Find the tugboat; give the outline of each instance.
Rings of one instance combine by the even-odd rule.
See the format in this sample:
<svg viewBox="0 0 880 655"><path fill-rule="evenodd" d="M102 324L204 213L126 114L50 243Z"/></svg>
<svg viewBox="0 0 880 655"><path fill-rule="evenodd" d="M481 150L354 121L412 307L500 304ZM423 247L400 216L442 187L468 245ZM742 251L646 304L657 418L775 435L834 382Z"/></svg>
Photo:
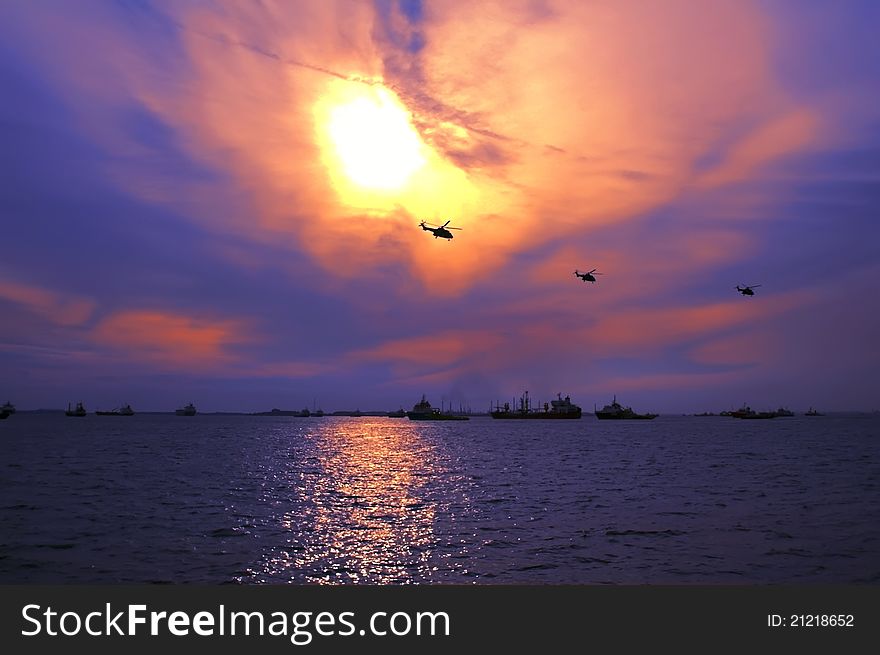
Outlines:
<svg viewBox="0 0 880 655"><path fill-rule="evenodd" d="M110 411L96 411L95 414L101 416L134 416L134 411L129 404L123 406Z"/></svg>
<svg viewBox="0 0 880 655"><path fill-rule="evenodd" d="M0 409L0 413L5 413L8 415L15 414L16 410L15 406L11 402L7 401Z"/></svg>
<svg viewBox="0 0 880 655"><path fill-rule="evenodd" d="M412 411L406 413L407 418L411 420L428 421L455 420L469 420L468 416L457 415L449 413L443 413L440 409L432 407L423 394L420 402L414 405Z"/></svg>
<svg viewBox="0 0 880 655"><path fill-rule="evenodd" d="M816 410L811 406L807 412L806 411L805 416L823 416L825 415L821 413Z"/></svg>
<svg viewBox="0 0 880 655"><path fill-rule="evenodd" d="M512 410L509 403L505 403L503 407L496 405L496 409L490 413L493 419L580 419L582 415L582 409L571 402L570 395L563 398L559 393L557 399L543 405L543 410L536 410L531 408L527 390L520 398L518 408Z"/></svg>
<svg viewBox="0 0 880 655"><path fill-rule="evenodd" d="M178 409L174 412L178 416L194 416L197 412L195 407L191 402L183 408Z"/></svg>
<svg viewBox="0 0 880 655"><path fill-rule="evenodd" d="M605 406L600 410L593 410L598 419L603 420L613 419L616 420L632 420L639 419L650 420L656 418L658 414L649 413L643 414L639 414L633 411L631 407L622 407L616 400L616 394L611 404Z"/></svg>
<svg viewBox="0 0 880 655"><path fill-rule="evenodd" d="M71 409L70 402L68 405L68 409L65 411L65 415L69 417L85 417L87 414L82 402L78 402L75 409Z"/></svg>

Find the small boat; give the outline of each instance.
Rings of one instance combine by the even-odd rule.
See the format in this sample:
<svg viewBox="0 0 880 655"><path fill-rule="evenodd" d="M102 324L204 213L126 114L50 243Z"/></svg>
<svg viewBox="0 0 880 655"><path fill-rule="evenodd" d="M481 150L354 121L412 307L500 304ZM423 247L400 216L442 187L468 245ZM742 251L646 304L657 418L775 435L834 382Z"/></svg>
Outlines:
<svg viewBox="0 0 880 655"><path fill-rule="evenodd" d="M806 411L805 416L824 416L824 414L819 412L816 410L811 406L807 412Z"/></svg>
<svg viewBox="0 0 880 655"><path fill-rule="evenodd" d="M429 421L454 420L469 420L469 417L450 413L444 413L439 409L431 406L423 393L423 395L420 402L414 405L413 410L405 414L410 420Z"/></svg>
<svg viewBox="0 0 880 655"><path fill-rule="evenodd" d="M85 417L87 414L82 402L77 402L75 409L71 409L70 403L68 404L68 408L65 412L65 415L69 417Z"/></svg>
<svg viewBox="0 0 880 655"><path fill-rule="evenodd" d="M786 408L781 407L776 410L775 415L778 417L791 417L795 416L794 412Z"/></svg>
<svg viewBox="0 0 880 655"><path fill-rule="evenodd" d="M95 414L101 416L134 416L134 411L129 404L114 409L110 411L96 411Z"/></svg>
<svg viewBox="0 0 880 655"><path fill-rule="evenodd" d="M11 402L7 401L1 408L0 406L0 412L5 412L9 415L14 414L16 410L15 406Z"/></svg>
<svg viewBox="0 0 880 655"><path fill-rule="evenodd" d="M611 404L604 406L600 411L594 408L594 412L598 419L603 420L638 420L636 419L650 420L656 418L658 414L651 413L641 414L634 412L631 407L622 407L616 400L616 394Z"/></svg>
<svg viewBox="0 0 880 655"><path fill-rule="evenodd" d="M195 407L191 402L184 407L176 410L175 413L178 416L194 416L197 412Z"/></svg>
<svg viewBox="0 0 880 655"><path fill-rule="evenodd" d="M388 412L387 415L390 418L404 418L407 416L407 412L402 408L398 409L400 410L392 411Z"/></svg>

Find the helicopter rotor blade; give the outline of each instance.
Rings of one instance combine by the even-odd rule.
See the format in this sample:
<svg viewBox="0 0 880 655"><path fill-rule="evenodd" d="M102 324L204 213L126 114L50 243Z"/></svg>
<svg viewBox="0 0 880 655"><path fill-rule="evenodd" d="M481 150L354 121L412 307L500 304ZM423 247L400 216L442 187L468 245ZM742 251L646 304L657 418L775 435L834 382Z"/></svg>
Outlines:
<svg viewBox="0 0 880 655"><path fill-rule="evenodd" d="M448 227L444 229L453 230L460 230L464 228L454 227Z"/></svg>
<svg viewBox="0 0 880 655"><path fill-rule="evenodd" d="M451 221L451 219L449 220L447 220L441 227L445 228Z"/></svg>

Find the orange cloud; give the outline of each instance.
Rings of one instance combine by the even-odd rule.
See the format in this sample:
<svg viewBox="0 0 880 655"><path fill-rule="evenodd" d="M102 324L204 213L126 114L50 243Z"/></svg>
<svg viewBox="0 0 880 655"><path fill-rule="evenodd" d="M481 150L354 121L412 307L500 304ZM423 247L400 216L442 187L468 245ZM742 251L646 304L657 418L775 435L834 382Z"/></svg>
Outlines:
<svg viewBox="0 0 880 655"><path fill-rule="evenodd" d="M233 320L209 321L166 312L133 310L117 313L102 320L91 333L92 338L100 344L112 347L131 359L151 362L163 368L186 369L196 366L202 369L221 369L236 361L238 357L233 351L234 347L252 340L246 324Z"/></svg>
<svg viewBox="0 0 880 655"><path fill-rule="evenodd" d="M351 360L365 362L373 361L386 362L409 367L436 366L452 366L465 361L471 361L481 353L497 348L504 341L499 335L486 331L448 331L430 335L389 341L376 347L350 354Z"/></svg>
<svg viewBox="0 0 880 655"><path fill-rule="evenodd" d="M532 3L439 3L425 8L424 47L403 74L385 70L390 45L375 37L377 19L368 3L319 3L242 5L222 9L171 5L188 59L188 83L164 88L152 84L143 64L128 70L137 97L182 134L194 157L231 173L242 202L255 208L240 219L204 218L254 239L296 242L338 276L353 276L365 268L403 260L432 295L455 295L503 265L511 255L547 240L630 218L672 200L691 184L694 163L713 149L726 130L744 121L762 125L698 182L713 187L738 180L765 161L803 147L816 127L809 109L793 109L773 76L765 20L753 4L730 0L696 8L692 2L597 4L559 1L543 12ZM417 130L424 164L400 190L362 188L347 178L328 145L326 121L374 93L379 84L391 94ZM450 219L464 230L449 244L415 228L419 218L440 222Z"/></svg>
<svg viewBox="0 0 880 655"><path fill-rule="evenodd" d="M72 297L39 287L8 281L0 280L0 299L17 303L55 323L66 326L81 325L89 319L95 307L95 302L89 299L78 297Z"/></svg>
<svg viewBox="0 0 880 655"><path fill-rule="evenodd" d="M771 160L802 148L811 142L818 130L818 118L816 114L806 109L798 109L765 123L751 133L732 148L723 162L711 170L697 177L696 182L697 186L711 188L733 183L743 180L755 169Z"/></svg>
<svg viewBox="0 0 880 655"><path fill-rule="evenodd" d="M455 296L499 270L512 256L546 242L621 223L677 199L695 188L714 188L746 179L764 163L805 147L823 125L814 108L795 105L776 78L771 49L773 35L759 3L722 0L703 6L689 1L588 3L578 1L446 2L427 5L418 27L425 47L408 53L381 35L383 28L409 30L399 14L385 25L372 3L331 2L290 3L268 1L257 4L164 6L163 26L175 35L174 69L118 24L90 20L73 9L62 10L52 46L86 130L131 164L107 172L128 189L154 203L165 203L212 230L307 253L341 280L402 261L428 294ZM372 175L394 149L367 138L347 167L337 155L351 145L333 143L340 133L360 137L356 122L340 131L331 124L352 107L367 106L380 95L389 102L418 141L407 154L421 163L408 175ZM140 103L174 132L175 142L197 161L230 181L221 191L213 182L177 180L149 164L151 151L108 119L122 97ZM713 170L695 174L696 166L745 125L758 126L731 148ZM416 227L421 219L464 227L449 244ZM113 44L113 59L87 44ZM82 71L68 69L71 61L85 61ZM95 96L108 106L92 112ZM225 211L213 211L219 193ZM363 180L385 180L375 189ZM35 40L38 56L49 49Z"/></svg>
<svg viewBox="0 0 880 655"><path fill-rule="evenodd" d="M690 352L690 359L699 364L732 366L761 363L767 364L774 361L782 350L783 340L769 332L763 331L750 330L746 333L734 335L712 340L693 348Z"/></svg>

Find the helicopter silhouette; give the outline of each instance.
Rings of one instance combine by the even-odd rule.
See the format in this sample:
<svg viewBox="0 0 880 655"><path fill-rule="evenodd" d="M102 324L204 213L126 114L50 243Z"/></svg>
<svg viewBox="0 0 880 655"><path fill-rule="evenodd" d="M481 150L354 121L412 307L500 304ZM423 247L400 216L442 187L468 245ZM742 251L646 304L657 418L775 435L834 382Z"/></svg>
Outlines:
<svg viewBox="0 0 880 655"><path fill-rule="evenodd" d="M595 268L590 271L585 273L581 273L576 269L573 274L586 282L596 282L594 275L602 275L602 273L597 273Z"/></svg>
<svg viewBox="0 0 880 655"><path fill-rule="evenodd" d="M420 226L423 230L432 232L435 238L439 237L450 240L454 237L449 230L459 230L463 228L451 227L447 227L451 220L449 220L441 226L433 226L423 221L420 222Z"/></svg>
<svg viewBox="0 0 880 655"><path fill-rule="evenodd" d="M753 296L754 294L753 289L763 285L755 285L740 287L738 284L735 289L744 296Z"/></svg>

